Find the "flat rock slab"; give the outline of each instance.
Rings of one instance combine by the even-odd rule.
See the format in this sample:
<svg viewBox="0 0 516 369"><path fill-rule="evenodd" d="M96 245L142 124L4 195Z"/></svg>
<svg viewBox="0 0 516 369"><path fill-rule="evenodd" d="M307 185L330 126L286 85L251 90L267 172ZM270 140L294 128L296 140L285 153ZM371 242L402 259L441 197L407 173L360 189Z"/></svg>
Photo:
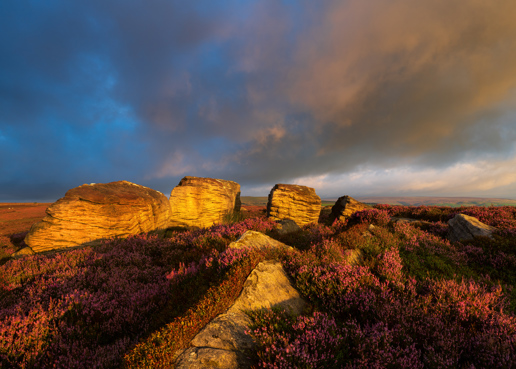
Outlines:
<svg viewBox="0 0 516 369"><path fill-rule="evenodd" d="M275 261L267 261L259 264L248 277L244 285L243 291L227 312L218 316L207 325L191 342L192 346L181 354L176 362L176 368L180 369L197 368L249 368L251 364L248 358L248 352L253 351L254 343L251 337L244 334L251 321L244 311L254 311L274 307L280 307L296 315L301 314L306 304L297 291L292 285L281 264Z"/></svg>
<svg viewBox="0 0 516 369"><path fill-rule="evenodd" d="M149 188L125 181L118 181L105 184L86 184L69 190L64 197L54 203L46 210L47 216L39 222L33 225L25 239L26 244L36 253L93 244L98 244L101 240L116 236L124 237L169 227L170 207L169 202L165 195Z"/></svg>
<svg viewBox="0 0 516 369"><path fill-rule="evenodd" d="M175 368L190 369L199 369L214 368L227 369L250 368L251 366L245 355L234 351L221 350L208 347L192 347L183 353L176 362Z"/></svg>
<svg viewBox="0 0 516 369"><path fill-rule="evenodd" d="M267 210L267 216L276 221L287 219L292 220L301 227L307 224L313 223L317 223L321 210L321 198L316 194L314 189L309 187L289 184L276 184L272 189L268 197Z"/></svg>
<svg viewBox="0 0 516 369"><path fill-rule="evenodd" d="M329 218L332 223L337 219L341 221L344 221L350 218L353 213L367 209L372 207L360 202L349 196L342 196L337 200L335 204L332 208Z"/></svg>
<svg viewBox="0 0 516 369"><path fill-rule="evenodd" d="M470 240L477 236L492 237L492 233L498 229L488 225L479 221L477 218L462 214L458 214L453 218L448 221L449 229L448 237L450 241L454 242L461 241Z"/></svg>
<svg viewBox="0 0 516 369"><path fill-rule="evenodd" d="M232 181L217 179L186 176L180 182L172 191L170 196L171 214L171 222L172 226L186 227L209 227L214 224L221 223L226 215L232 212L239 212L241 207L240 192L240 185Z"/></svg>

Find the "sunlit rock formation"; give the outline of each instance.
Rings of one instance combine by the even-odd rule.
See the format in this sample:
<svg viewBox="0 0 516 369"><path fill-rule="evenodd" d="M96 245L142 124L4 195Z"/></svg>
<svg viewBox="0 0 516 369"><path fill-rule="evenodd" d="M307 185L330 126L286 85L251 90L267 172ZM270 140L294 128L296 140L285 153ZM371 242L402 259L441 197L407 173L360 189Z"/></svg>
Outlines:
<svg viewBox="0 0 516 369"><path fill-rule="evenodd" d="M217 179L186 176L180 182L172 191L170 196L171 214L171 225L185 227L208 227L214 224L222 222L225 216L233 212L239 212L241 207L240 194L240 185L232 181Z"/></svg>
<svg viewBox="0 0 516 369"><path fill-rule="evenodd" d="M318 221L321 209L321 198L316 194L314 189L309 187L289 184L276 184L272 189L268 197L267 210L267 216L274 220L292 219L299 226L303 226L310 223L317 223Z"/></svg>
<svg viewBox="0 0 516 369"><path fill-rule="evenodd" d="M45 218L32 226L25 239L26 244L36 253L59 249L92 244L98 244L100 240L116 236L124 237L154 230L167 228L169 224L170 212L170 204L165 195L149 188L125 181L119 181L103 184L86 184L69 190L64 197L55 202L47 209Z"/></svg>
<svg viewBox="0 0 516 369"><path fill-rule="evenodd" d="M353 213L370 208L370 206L360 202L356 200L349 196L343 196L338 199L333 207L331 213L329 217L330 222L334 222L337 219L344 221L350 218Z"/></svg>

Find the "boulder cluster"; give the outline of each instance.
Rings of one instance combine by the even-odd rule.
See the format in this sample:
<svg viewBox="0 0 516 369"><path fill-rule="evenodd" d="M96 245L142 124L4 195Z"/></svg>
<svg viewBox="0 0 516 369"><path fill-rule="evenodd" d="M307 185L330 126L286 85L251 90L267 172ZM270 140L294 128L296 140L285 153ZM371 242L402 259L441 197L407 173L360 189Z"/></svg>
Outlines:
<svg viewBox="0 0 516 369"><path fill-rule="evenodd" d="M86 184L72 189L48 208L46 217L32 226L25 239L27 247L17 252L14 256L18 256L97 244L106 239L114 237L125 237L145 232L158 231L173 227L206 227L223 222L225 217L241 210L240 184L227 180L186 176L172 191L168 200L163 193L126 181L121 181L102 184ZM267 216L277 222L277 233L292 232L307 224L317 223L321 214L321 200L313 188L292 184L276 184L269 193L267 207ZM462 216L450 222L450 240L455 241L479 235L487 235L493 230L466 216ZM354 213L371 207L348 196L343 196L337 200L329 215L330 222L348 219Z"/></svg>
<svg viewBox="0 0 516 369"><path fill-rule="evenodd" d="M126 181L120 181L103 184L86 184L69 190L64 197L49 206L46 217L32 226L25 239L28 248L20 250L15 256L98 244L103 240L113 237L125 237L141 233L162 230L175 226L184 227L207 227L221 222L228 213L240 210L240 184L231 181L187 176L173 189L169 199L161 192Z"/></svg>

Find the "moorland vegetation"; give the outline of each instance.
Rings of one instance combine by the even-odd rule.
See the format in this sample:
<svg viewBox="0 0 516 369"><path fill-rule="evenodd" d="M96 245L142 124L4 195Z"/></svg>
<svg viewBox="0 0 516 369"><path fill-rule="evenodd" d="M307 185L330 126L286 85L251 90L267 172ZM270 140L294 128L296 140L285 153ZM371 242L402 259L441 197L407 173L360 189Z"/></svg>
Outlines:
<svg viewBox="0 0 516 369"><path fill-rule="evenodd" d="M209 228L196 230L169 229L164 236L147 234L106 241L102 245L46 255L34 255L0 264L0 367L39 368L148 368L171 367L176 356L208 322L228 308L239 294L248 275L260 261L273 258L281 261L296 287L309 303L303 315L294 316L277 309L252 313L253 324L248 331L257 342L257 351L248 353L260 368L510 368L516 360L516 207L469 207L455 208L424 206L417 207L377 205L373 208L356 213L347 221L328 224L324 218L317 224L306 225L299 232L280 236L273 232L274 223L266 218L263 211L250 212ZM452 243L447 240L448 220L458 213L470 215L498 229L492 237ZM227 248L247 230L264 232L295 248L291 252ZM346 255L358 249L362 256L359 265L349 265ZM420 223L392 223L392 216L426 220Z"/></svg>

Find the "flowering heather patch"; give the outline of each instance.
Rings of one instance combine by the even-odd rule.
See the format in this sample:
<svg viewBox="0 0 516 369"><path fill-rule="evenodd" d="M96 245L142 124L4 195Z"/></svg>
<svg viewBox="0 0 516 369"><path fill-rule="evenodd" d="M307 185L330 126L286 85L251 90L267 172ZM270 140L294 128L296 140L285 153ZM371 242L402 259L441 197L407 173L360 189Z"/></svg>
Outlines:
<svg viewBox="0 0 516 369"><path fill-rule="evenodd" d="M511 206L507 206L495 207L497 206L483 207L475 206L473 207L463 207L454 209L455 211L450 215L450 219L455 215L460 213L475 217L484 223L501 229L508 229L516 227L516 207Z"/></svg>
<svg viewBox="0 0 516 369"><path fill-rule="evenodd" d="M332 346L312 349L315 354L324 351L334 362L326 362L322 367L334 368L375 367L417 368L430 367L485 367L508 368L516 361L516 317L512 314L503 313L508 303L500 285L484 284L472 280L436 279L425 278L419 282L405 274L399 255L393 250L386 250L378 255L379 261L375 270L365 267L353 267L341 263L328 261L318 256L313 247L310 251L294 253L286 259L285 266L296 281L296 285L321 313L328 314L334 319L331 331L340 340ZM309 316L289 320L278 313L279 319L273 316L254 326L251 332L260 345L259 355L262 367L294 368L311 366L299 366L299 358L290 352L290 348L301 342L304 333L296 331L296 323L310 318L313 324L307 332L325 332L326 323L321 323ZM413 233L417 242L433 241L432 237Z"/></svg>
<svg viewBox="0 0 516 369"><path fill-rule="evenodd" d="M360 224L364 223L377 225L382 226L387 225L390 221L390 217L389 212L385 210L378 209L372 208L374 209L367 209L353 213L350 219L350 223L355 224Z"/></svg>
<svg viewBox="0 0 516 369"><path fill-rule="evenodd" d="M398 207L378 206L376 210L357 215L355 224L336 223L329 227L321 224L306 226L288 241L299 250L288 254L227 249L227 245L249 229L270 233L275 224L262 217L200 230L170 231L167 238L145 235L109 241L98 247L90 247L49 256L37 255L10 261L0 267L0 367L38 368L43 367L71 368L150 367L170 367L178 353L205 324L233 303L249 273L261 259L273 257L281 260L297 287L310 303L309 313L295 318L277 310L258 313L249 332L256 338L259 348L257 355L260 367L277 368L441 368L510 368L516 361L516 241L515 209L510 207L468 208ZM445 239L447 220L457 211L479 217L481 221L501 228L492 238L477 238L471 241L451 243ZM383 218L401 215L431 221L429 225L396 224L386 226ZM360 265L348 266L345 255L360 249ZM370 222L377 224L375 228L367 229Z"/></svg>
<svg viewBox="0 0 516 369"><path fill-rule="evenodd" d="M272 223L262 219L249 219L233 225L220 225L207 229L174 234L170 239L161 239L156 236L143 235L109 241L96 248L89 247L48 256L38 255L10 261L0 267L0 274L6 278L2 283L0 307L0 366L29 368L53 366L67 368L111 367L119 365L123 355L151 325L151 317L163 309L174 293L174 275L170 272L177 267L176 275L194 274L199 269L209 269L212 263L220 267L209 275L214 281L218 273L223 275L224 269L248 255L244 251L223 253L227 245L248 229L265 230L272 228Z"/></svg>
<svg viewBox="0 0 516 369"><path fill-rule="evenodd" d="M199 299L188 305L193 305L187 311L169 314L166 319L166 324L146 337L127 353L124 358L124 366L128 368L171 368L181 349L187 348L189 343L202 328L219 314L228 309L239 295L248 276L260 261L272 258L282 258L283 251L279 250L270 250L266 251L245 249L238 250L228 249L211 263L212 274L209 269L199 272L193 281L202 283L197 288L208 285L209 289L201 295ZM184 292L173 294L167 305L172 306L185 304L185 298L189 302L193 299L185 294L195 291L190 285L186 285L182 279L181 283L175 285L178 291ZM225 268L225 273L212 273L222 268ZM218 274L219 278L212 278Z"/></svg>
<svg viewBox="0 0 516 369"><path fill-rule="evenodd" d="M446 222L457 214L464 214L472 216L489 225L502 229L516 228L516 207L512 206L496 206L484 207L480 206L458 207L454 208L450 207L434 206L416 206L418 207L379 204L374 206L375 209L385 211L391 216L419 219L435 222Z"/></svg>
<svg viewBox="0 0 516 369"><path fill-rule="evenodd" d="M315 312L310 316L293 317L284 311L265 310L249 313L254 323L247 333L253 336L258 344L258 356L260 360L259 366L263 368L329 368L338 362L335 355L343 340L334 318L326 313Z"/></svg>

